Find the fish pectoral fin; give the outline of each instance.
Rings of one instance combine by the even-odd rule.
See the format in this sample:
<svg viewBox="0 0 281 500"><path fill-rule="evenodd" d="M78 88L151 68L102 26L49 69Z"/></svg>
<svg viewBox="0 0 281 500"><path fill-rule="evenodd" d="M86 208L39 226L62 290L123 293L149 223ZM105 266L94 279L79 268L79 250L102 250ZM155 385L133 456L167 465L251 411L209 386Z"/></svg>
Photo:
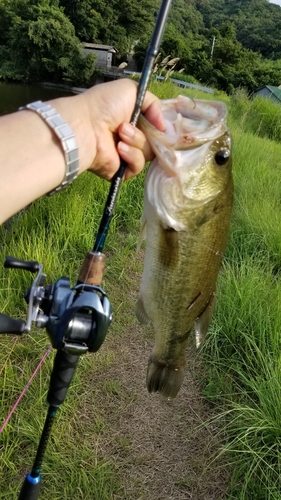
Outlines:
<svg viewBox="0 0 281 500"><path fill-rule="evenodd" d="M140 296L137 301L135 309L136 316L139 322L144 325L148 325L150 322L150 320L145 310L143 302L142 297Z"/></svg>
<svg viewBox="0 0 281 500"><path fill-rule="evenodd" d="M137 252L139 252L141 247L142 241L146 239L147 225L146 219L144 215L144 213L141 218L141 227L139 236L137 244Z"/></svg>
<svg viewBox="0 0 281 500"><path fill-rule="evenodd" d="M198 348L204 339L206 335L211 321L212 315L214 308L216 299L216 295L215 292L213 292L209 301L206 307L199 317L196 320L194 325L195 331L196 347Z"/></svg>

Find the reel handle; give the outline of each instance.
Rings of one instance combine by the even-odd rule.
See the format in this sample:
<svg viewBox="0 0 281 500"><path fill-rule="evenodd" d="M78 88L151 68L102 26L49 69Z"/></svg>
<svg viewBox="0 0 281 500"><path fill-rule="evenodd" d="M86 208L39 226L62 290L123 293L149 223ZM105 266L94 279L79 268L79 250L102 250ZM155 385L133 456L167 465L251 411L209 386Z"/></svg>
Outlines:
<svg viewBox="0 0 281 500"><path fill-rule="evenodd" d="M22 335L25 331L26 323L22 320L17 320L10 317L4 314L0 313L0 334L2 333Z"/></svg>
<svg viewBox="0 0 281 500"><path fill-rule="evenodd" d="M39 263L36 261L25 261L11 256L7 256L5 259L4 263L4 267L7 268L23 269L33 273L37 272L39 269Z"/></svg>
<svg viewBox="0 0 281 500"><path fill-rule="evenodd" d="M18 500L38 500L40 491L41 483L41 477L40 475L34 479L29 473L25 478L19 495Z"/></svg>

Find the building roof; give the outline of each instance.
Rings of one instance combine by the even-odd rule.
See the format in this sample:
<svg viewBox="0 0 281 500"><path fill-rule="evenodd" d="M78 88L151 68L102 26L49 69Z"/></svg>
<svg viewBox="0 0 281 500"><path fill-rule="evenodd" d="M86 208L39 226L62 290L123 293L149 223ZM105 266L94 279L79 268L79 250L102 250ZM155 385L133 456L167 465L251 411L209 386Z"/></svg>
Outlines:
<svg viewBox="0 0 281 500"><path fill-rule="evenodd" d="M265 88L267 88L280 102L281 100L281 88L275 86L267 85L261 88L257 91L256 90L255 94L261 90Z"/></svg>
<svg viewBox="0 0 281 500"><path fill-rule="evenodd" d="M110 45L97 44L89 43L83 43L84 47L85 48L98 50L102 50L107 51L113 53L117 53L118 51L114 46Z"/></svg>

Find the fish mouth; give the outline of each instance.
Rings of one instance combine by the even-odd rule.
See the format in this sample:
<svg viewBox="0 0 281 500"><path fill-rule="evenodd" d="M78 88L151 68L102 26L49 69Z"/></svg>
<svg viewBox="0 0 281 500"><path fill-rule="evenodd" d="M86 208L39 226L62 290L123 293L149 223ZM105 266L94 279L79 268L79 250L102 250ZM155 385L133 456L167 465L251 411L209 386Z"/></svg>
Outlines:
<svg viewBox="0 0 281 500"><path fill-rule="evenodd" d="M226 149L231 150L231 140L226 122L227 112L226 105L222 102L198 100L193 100L183 96L161 102L161 107L166 128L164 132L160 131L151 125L144 117L140 116L138 125L145 134L155 155L147 174L146 181L146 199L153 208L162 224L177 231L187 230L191 223L190 213L213 202L227 182L227 174L223 176L223 169L216 170L216 154L219 150Z"/></svg>
<svg viewBox="0 0 281 500"><path fill-rule="evenodd" d="M222 102L218 101L194 100L184 96L179 95L178 98L161 101L162 105L162 112L165 125L165 131L163 132L157 129L147 121L143 115L140 115L138 123L139 128L144 131L153 149L154 141L157 140L165 143L166 147L174 147L177 149L183 149L192 148L213 140L221 136L225 128L227 113L226 105Z"/></svg>
<svg viewBox="0 0 281 500"><path fill-rule="evenodd" d="M138 126L145 134L157 159L163 170L168 177L176 177L178 172L179 164L177 152L186 151L191 152L190 157L197 156L197 161L192 163L193 167L201 163L199 157L203 157L206 153L205 148L199 149L205 145L210 148L214 142L220 138L227 130L226 120L227 114L227 108L223 102L216 101L194 100L181 95L177 97L179 98L162 101L162 110L164 122L166 128L164 132L160 131L153 126L141 115L138 122Z"/></svg>

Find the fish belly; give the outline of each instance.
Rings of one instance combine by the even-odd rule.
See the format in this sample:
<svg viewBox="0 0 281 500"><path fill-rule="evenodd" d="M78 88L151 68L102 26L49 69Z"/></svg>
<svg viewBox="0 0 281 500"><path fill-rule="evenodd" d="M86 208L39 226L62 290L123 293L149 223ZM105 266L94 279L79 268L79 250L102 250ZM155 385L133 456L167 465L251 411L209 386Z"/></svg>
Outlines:
<svg viewBox="0 0 281 500"><path fill-rule="evenodd" d="M231 208L231 200L226 192L225 200L221 202L222 209L206 222L186 231L176 231L170 228L164 228L148 201L146 200L145 216L147 221L147 242L146 246L144 268L139 299L136 310L137 316L142 323L152 321L155 334L155 344L148 363L147 376L147 386L149 393L158 391L166 397L171 398L175 397L181 386L185 370L187 340L196 320L207 311L213 300L218 272L220 267L223 252L226 246ZM210 317L207 322L208 329Z"/></svg>

